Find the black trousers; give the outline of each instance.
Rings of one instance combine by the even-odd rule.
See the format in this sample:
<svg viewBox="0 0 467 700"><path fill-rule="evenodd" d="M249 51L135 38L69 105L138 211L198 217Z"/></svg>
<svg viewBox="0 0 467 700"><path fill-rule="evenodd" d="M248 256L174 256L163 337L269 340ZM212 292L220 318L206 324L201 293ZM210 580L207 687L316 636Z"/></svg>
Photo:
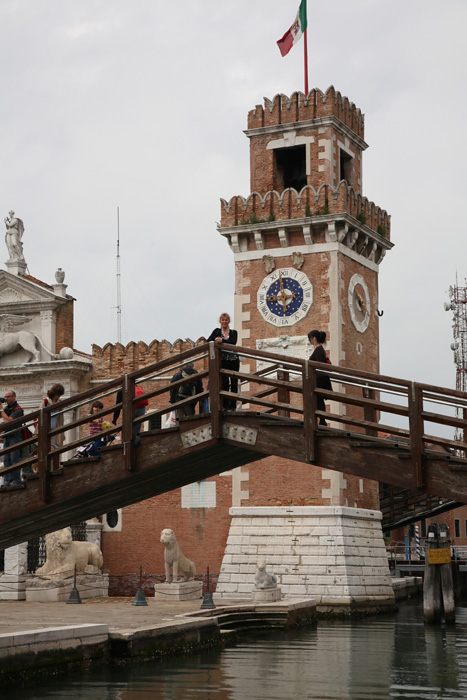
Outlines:
<svg viewBox="0 0 467 700"><path fill-rule="evenodd" d="M231 377L222 375L222 381L221 383L222 391L225 391L234 393L238 393L238 379L235 377ZM227 369L233 371L239 371L239 363L238 361L234 363L225 361L221 363L223 369ZM236 400L232 400L224 398L223 401L223 408L227 410L236 410Z"/></svg>

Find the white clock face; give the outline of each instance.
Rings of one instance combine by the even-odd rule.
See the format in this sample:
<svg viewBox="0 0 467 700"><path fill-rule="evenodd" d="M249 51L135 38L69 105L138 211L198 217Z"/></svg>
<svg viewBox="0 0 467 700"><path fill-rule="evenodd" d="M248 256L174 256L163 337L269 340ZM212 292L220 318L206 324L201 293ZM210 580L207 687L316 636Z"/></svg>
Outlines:
<svg viewBox="0 0 467 700"><path fill-rule="evenodd" d="M361 333L365 332L369 325L371 308L370 307L370 298L368 288L364 279L360 274L354 274L350 281L348 292L348 304L352 321L356 329Z"/></svg>
<svg viewBox="0 0 467 700"><path fill-rule="evenodd" d="M311 306L313 299L313 287L306 275L293 267L275 270L262 281L257 294L257 306L264 319L269 323L277 327L285 327L293 325L306 316Z"/></svg>

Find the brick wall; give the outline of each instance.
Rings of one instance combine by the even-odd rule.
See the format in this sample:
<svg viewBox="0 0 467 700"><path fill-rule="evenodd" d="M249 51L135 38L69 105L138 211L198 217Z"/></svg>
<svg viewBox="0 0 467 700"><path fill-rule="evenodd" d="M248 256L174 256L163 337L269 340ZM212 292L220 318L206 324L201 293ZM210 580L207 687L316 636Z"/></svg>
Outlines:
<svg viewBox="0 0 467 700"><path fill-rule="evenodd" d="M57 309L56 334L56 347L55 352L57 353L64 347L74 348L74 300L68 300Z"/></svg>

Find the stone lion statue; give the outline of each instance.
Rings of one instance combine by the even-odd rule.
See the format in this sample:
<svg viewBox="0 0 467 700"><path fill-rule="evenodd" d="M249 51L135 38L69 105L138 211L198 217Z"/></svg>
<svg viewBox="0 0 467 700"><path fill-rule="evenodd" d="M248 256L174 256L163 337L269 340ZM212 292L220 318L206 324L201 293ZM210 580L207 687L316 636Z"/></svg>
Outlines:
<svg viewBox="0 0 467 700"><path fill-rule="evenodd" d="M96 544L88 542L76 541L72 541L72 536L71 527L66 528L45 535L47 556L45 564L36 570L36 575L45 575L49 576L69 574L70 576L74 571L75 563L77 572L84 573L97 574L101 568L103 563L103 558L101 550Z"/></svg>
<svg viewBox="0 0 467 700"><path fill-rule="evenodd" d="M166 582L176 582L179 573L183 576L185 581L194 579L195 573L195 563L184 556L177 541L174 533L172 529L162 529L160 540L165 549L164 556ZM173 579L170 575L170 567L173 566Z"/></svg>
<svg viewBox="0 0 467 700"><path fill-rule="evenodd" d="M257 570L255 576L255 589L268 589L277 587L277 577L273 574L266 572L266 564L262 561L258 561L257 566Z"/></svg>

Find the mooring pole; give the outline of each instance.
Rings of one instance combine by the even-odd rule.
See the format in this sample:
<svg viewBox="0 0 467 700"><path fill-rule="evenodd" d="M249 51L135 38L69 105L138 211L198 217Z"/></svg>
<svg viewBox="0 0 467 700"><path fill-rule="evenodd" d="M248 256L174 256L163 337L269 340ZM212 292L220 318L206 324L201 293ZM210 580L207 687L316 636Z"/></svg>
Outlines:
<svg viewBox="0 0 467 700"><path fill-rule="evenodd" d="M444 611L445 622L453 622L455 618L455 604L451 562L449 528L444 524L431 524L428 529L426 544L426 559L423 592L423 603L425 622L440 622Z"/></svg>
<svg viewBox="0 0 467 700"><path fill-rule="evenodd" d="M450 547L451 543L449 529L446 524L439 525L440 543L440 547L444 553L446 562L439 564L445 622L450 623L455 621L455 602L451 558L451 552Z"/></svg>

